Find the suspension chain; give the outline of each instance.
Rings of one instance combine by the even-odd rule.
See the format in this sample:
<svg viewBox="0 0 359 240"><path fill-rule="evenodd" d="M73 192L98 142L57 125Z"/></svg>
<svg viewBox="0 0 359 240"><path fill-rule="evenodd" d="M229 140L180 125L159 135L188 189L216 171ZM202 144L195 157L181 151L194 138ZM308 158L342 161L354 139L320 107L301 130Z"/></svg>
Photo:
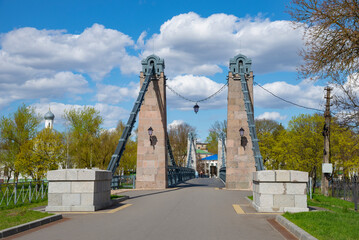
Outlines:
<svg viewBox="0 0 359 240"><path fill-rule="evenodd" d="M198 102L202 102L214 97L222 92L227 85L228 87L228 78L227 81L218 91L207 97L199 100L196 100L190 99L184 96L177 92L172 88L170 87L166 84L166 87L176 95L181 98L187 101L198 103Z"/></svg>

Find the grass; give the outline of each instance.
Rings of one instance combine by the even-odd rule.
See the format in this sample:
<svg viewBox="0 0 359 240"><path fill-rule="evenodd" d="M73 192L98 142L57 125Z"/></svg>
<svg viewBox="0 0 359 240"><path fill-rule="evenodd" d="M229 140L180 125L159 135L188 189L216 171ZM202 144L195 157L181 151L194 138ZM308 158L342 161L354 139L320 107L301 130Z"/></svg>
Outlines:
<svg viewBox="0 0 359 240"><path fill-rule="evenodd" d="M125 196L122 195L111 195L111 199L115 199L120 198Z"/></svg>
<svg viewBox="0 0 359 240"><path fill-rule="evenodd" d="M13 202L13 201L8 204L10 205L6 205L5 200L1 206L0 204L0 211L3 210L16 208L21 207L31 206L32 208L35 207L40 206L47 205L47 197L44 199L32 200L32 202L25 201L24 203L19 203L19 202L15 205Z"/></svg>
<svg viewBox="0 0 359 240"><path fill-rule="evenodd" d="M253 196L248 196L249 199L253 201Z"/></svg>
<svg viewBox="0 0 359 240"><path fill-rule="evenodd" d="M5 208L0 209L0 230L2 230L8 228L25 223L46 217L54 214L52 214L41 212L30 210L35 207L47 205L47 200L44 201L40 201L36 203L28 203L21 206L8 206Z"/></svg>
<svg viewBox="0 0 359 240"><path fill-rule="evenodd" d="M43 189L46 189L47 183L43 184L44 185L39 184L36 182L19 182L17 185L17 190L16 192L18 197L18 202L15 206L14 201L14 195L15 184L0 184L0 200L3 199L3 200L0 205L0 210L5 209L13 208L19 206L25 206L32 203L36 203L44 200L41 199L41 194L45 194L44 195L47 200L47 192ZM29 188L32 196L31 203L29 201ZM8 206L7 204L6 202L8 198L11 199ZM35 189L36 184L37 186L37 192ZM37 200L34 198L38 198ZM24 201L24 203L21 202ZM42 186L43 188L40 187Z"/></svg>
<svg viewBox="0 0 359 240"><path fill-rule="evenodd" d="M283 216L318 239L347 239L358 239L359 233L359 213L354 211L354 203L330 197L326 197L322 195L313 195L313 199L308 199L308 206L315 206L328 209L329 211L306 212L298 213L285 213Z"/></svg>

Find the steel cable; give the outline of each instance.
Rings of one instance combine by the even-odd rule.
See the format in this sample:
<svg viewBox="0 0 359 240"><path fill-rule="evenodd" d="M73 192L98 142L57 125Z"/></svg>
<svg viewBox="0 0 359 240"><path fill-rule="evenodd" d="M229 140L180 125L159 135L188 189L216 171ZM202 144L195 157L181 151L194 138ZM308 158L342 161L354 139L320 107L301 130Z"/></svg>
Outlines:
<svg viewBox="0 0 359 240"><path fill-rule="evenodd" d="M190 99L184 96L177 92L172 88L170 87L166 84L166 87L176 95L181 98L187 101L193 102L197 103L202 102L214 97L223 91L226 86L228 86L228 80L218 91L207 97L199 100L196 100Z"/></svg>
<svg viewBox="0 0 359 240"><path fill-rule="evenodd" d="M254 80L254 84L258 85L261 88L270 94L279 99L287 103L294 105L298 107L305 108L305 109L317 111L324 112L323 110L318 109L304 106L290 101L278 96L265 88L256 82Z"/></svg>

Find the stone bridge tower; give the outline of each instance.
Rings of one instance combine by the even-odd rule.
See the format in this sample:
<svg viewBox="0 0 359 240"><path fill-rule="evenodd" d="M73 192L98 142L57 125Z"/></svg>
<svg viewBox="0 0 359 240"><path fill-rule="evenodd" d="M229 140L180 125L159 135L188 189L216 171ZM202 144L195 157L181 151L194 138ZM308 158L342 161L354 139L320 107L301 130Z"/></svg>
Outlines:
<svg viewBox="0 0 359 240"><path fill-rule="evenodd" d="M164 60L155 55L151 55L142 61L142 70L140 74L140 81L142 86L145 79L146 75L150 73L152 66L155 66L155 77L151 80L144 98L143 104L139 113L138 136L137 161L137 170L136 188L141 189L163 189L167 187L167 161L168 157L166 145L167 137L166 131L167 131L166 93L164 69L165 67ZM152 136L149 135L149 131L150 127L153 131Z"/></svg>
<svg viewBox="0 0 359 240"><path fill-rule="evenodd" d="M250 123L245 106L244 95L243 89L248 89L250 104L253 114L253 73L251 70L251 60L243 55L239 54L230 60L230 70L228 76L228 99L227 120L226 171L226 188L231 189L252 189L252 173L256 171L254 154L251 135L249 130L250 124L254 124L253 115L252 117L253 123ZM246 78L247 87L243 85L246 84L241 81L241 76ZM244 130L242 137L240 134L240 129Z"/></svg>

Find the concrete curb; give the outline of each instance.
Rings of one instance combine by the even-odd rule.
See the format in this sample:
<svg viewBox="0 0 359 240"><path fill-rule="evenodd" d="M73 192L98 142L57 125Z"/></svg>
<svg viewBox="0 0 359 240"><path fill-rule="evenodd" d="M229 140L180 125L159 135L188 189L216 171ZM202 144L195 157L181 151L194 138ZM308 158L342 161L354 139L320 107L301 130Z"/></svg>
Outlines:
<svg viewBox="0 0 359 240"><path fill-rule="evenodd" d="M226 187L226 183L220 178L217 179L221 180L221 181Z"/></svg>
<svg viewBox="0 0 359 240"><path fill-rule="evenodd" d="M62 215L61 214L58 214L54 215L43 218L26 223L9 228L2 230L0 230L0 238L4 238L21 232L34 228L53 222L58 220L62 219Z"/></svg>
<svg viewBox="0 0 359 240"><path fill-rule="evenodd" d="M282 216L281 215L277 215L275 220L283 226L300 240L316 240L318 239L314 237L296 225Z"/></svg>

